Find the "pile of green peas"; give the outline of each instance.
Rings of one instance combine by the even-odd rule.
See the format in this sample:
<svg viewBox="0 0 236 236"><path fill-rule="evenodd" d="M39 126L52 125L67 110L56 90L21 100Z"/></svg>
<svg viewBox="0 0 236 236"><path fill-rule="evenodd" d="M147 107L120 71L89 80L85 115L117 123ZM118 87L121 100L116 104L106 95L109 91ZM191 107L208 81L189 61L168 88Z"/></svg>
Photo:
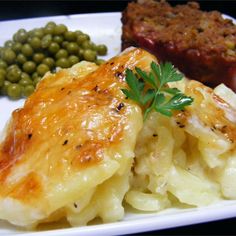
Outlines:
<svg viewBox="0 0 236 236"><path fill-rule="evenodd" d="M18 99L22 97L27 97L34 92L36 86L47 71L54 71L56 67L68 68L82 60L93 62L99 65L105 61L96 57L99 55L107 55L107 47L103 44L96 45L90 40L90 36L79 30L75 31L69 31L67 27L63 24L57 24L53 22L49 22L42 28L36 28L27 32L25 29L20 29L14 34L12 39L5 42L3 47L0 47L0 95L7 96L12 99Z"/></svg>

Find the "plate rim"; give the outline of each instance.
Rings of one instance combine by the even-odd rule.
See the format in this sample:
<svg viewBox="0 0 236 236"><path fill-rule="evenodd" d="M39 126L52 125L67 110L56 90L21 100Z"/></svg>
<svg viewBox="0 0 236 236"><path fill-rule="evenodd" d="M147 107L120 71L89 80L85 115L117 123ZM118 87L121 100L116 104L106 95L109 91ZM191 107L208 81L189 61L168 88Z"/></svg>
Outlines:
<svg viewBox="0 0 236 236"><path fill-rule="evenodd" d="M59 236L65 235L72 236L79 234L85 235L111 235L119 233L119 235L134 233L148 232L148 231L168 229L181 226L187 226L193 224L202 223L206 223L212 221L221 220L236 217L236 200L224 200L227 202L224 206L215 204L205 207L199 207L191 208L187 211L181 209L177 212L167 214L160 212L153 213L147 214L140 212L138 215L141 217L137 219L122 220L117 222L101 224L89 226L72 227L68 228L60 229L47 230L37 231L17 231L13 231L6 234L7 235L22 235L37 236L42 234L42 233L46 236L58 235ZM79 14L61 15L37 17L25 18L6 20L0 21L0 25L7 22L22 21L39 20L54 19L62 19L66 18L67 19L82 18L90 16L97 17L103 17L115 15L115 17L120 17L122 12L103 12L101 13L87 13ZM235 24L235 20L233 17L223 14L224 17L232 19ZM6 230L0 227L0 233L2 236L1 230ZM146 215L148 217L142 217L142 215Z"/></svg>

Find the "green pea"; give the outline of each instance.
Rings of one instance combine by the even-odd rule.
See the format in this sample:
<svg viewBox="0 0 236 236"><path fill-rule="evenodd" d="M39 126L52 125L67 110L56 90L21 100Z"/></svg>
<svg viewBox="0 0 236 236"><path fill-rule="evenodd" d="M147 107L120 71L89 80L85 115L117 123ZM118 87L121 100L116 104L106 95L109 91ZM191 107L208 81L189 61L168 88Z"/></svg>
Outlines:
<svg viewBox="0 0 236 236"><path fill-rule="evenodd" d="M24 78L22 78L19 82L20 85L24 86L28 85L32 85L33 83L34 82L30 79Z"/></svg>
<svg viewBox="0 0 236 236"><path fill-rule="evenodd" d="M79 30L76 30L75 32L77 36L83 34L83 32Z"/></svg>
<svg viewBox="0 0 236 236"><path fill-rule="evenodd" d="M2 55L2 59L9 64L11 64L15 61L16 57L16 56L15 52L11 49L9 48L5 48L7 49L3 50Z"/></svg>
<svg viewBox="0 0 236 236"><path fill-rule="evenodd" d="M63 42L64 38L62 35L57 35L53 37L53 41L59 44L61 44Z"/></svg>
<svg viewBox="0 0 236 236"><path fill-rule="evenodd" d="M56 53L55 58L57 59L61 58L65 58L68 57L68 53L65 49L61 49Z"/></svg>
<svg viewBox="0 0 236 236"><path fill-rule="evenodd" d="M16 35L14 39L17 41L15 42L25 43L27 41L28 35L26 31L27 30L21 29L16 33Z"/></svg>
<svg viewBox="0 0 236 236"><path fill-rule="evenodd" d="M66 48L69 54L74 54L78 53L79 47L77 44L78 43L72 42L68 43L68 44Z"/></svg>
<svg viewBox="0 0 236 236"><path fill-rule="evenodd" d="M79 57L74 55L70 55L72 56L69 56L68 61L69 59L70 64L73 65L79 62Z"/></svg>
<svg viewBox="0 0 236 236"><path fill-rule="evenodd" d="M106 55L107 53L107 49L106 45L102 44L96 46L96 50L99 56L100 55Z"/></svg>
<svg viewBox="0 0 236 236"><path fill-rule="evenodd" d="M0 74L0 88L4 85L5 77L3 74Z"/></svg>
<svg viewBox="0 0 236 236"><path fill-rule="evenodd" d="M34 72L36 68L36 66L35 62L31 61L28 61L23 64L23 68L24 72L29 73L30 74Z"/></svg>
<svg viewBox="0 0 236 236"><path fill-rule="evenodd" d="M59 35L63 34L67 31L67 27L66 26L62 24L57 24L59 25L56 25L54 29L54 33L55 35Z"/></svg>
<svg viewBox="0 0 236 236"><path fill-rule="evenodd" d="M84 34L79 34L81 35L77 35L77 43L80 45L84 42L89 40L88 35Z"/></svg>
<svg viewBox="0 0 236 236"><path fill-rule="evenodd" d="M33 56L33 61L38 64L42 62L45 57L46 56L42 53L35 53Z"/></svg>
<svg viewBox="0 0 236 236"><path fill-rule="evenodd" d="M45 76L43 75L51 69L45 64L40 64L37 68L37 72L39 76Z"/></svg>
<svg viewBox="0 0 236 236"><path fill-rule="evenodd" d="M23 93L22 91L23 95L23 96L27 97L31 95L34 91L35 89L33 85L25 85L27 86L23 87Z"/></svg>
<svg viewBox="0 0 236 236"><path fill-rule="evenodd" d="M5 42L4 47L0 47L0 92L14 99L19 98L21 95L28 96L34 91L34 87L45 73L56 68L55 67L67 68L77 63L81 60L85 60L94 62L99 65L105 62L101 59L97 59L97 55L107 55L107 48L104 44L96 45L91 41L89 35L86 34L79 30L73 31L68 31L67 27L63 24L57 24L51 21L41 28L35 28L27 32L25 29L19 29L13 36L13 40L9 40Z"/></svg>
<svg viewBox="0 0 236 236"><path fill-rule="evenodd" d="M43 61L41 61L43 62L41 63L46 65L51 69L54 67L55 63L54 59L50 57L45 58Z"/></svg>
<svg viewBox="0 0 236 236"><path fill-rule="evenodd" d="M4 60L0 59L0 68L6 69L7 68L7 64Z"/></svg>
<svg viewBox="0 0 236 236"><path fill-rule="evenodd" d="M96 51L96 44L92 42L91 43L91 49L95 51Z"/></svg>
<svg viewBox="0 0 236 236"><path fill-rule="evenodd" d="M6 70L2 68L0 68L0 74L2 74L5 78L6 72Z"/></svg>
<svg viewBox="0 0 236 236"><path fill-rule="evenodd" d="M13 41L11 40L7 40L4 44L5 47L7 47L11 48L13 45Z"/></svg>
<svg viewBox="0 0 236 236"><path fill-rule="evenodd" d="M6 75L7 80L14 83L19 81L21 76L21 70L18 68L13 68L9 70Z"/></svg>
<svg viewBox="0 0 236 236"><path fill-rule="evenodd" d="M96 52L92 50L88 49L87 48L84 52L83 56L85 60L93 62L96 60Z"/></svg>
<svg viewBox="0 0 236 236"><path fill-rule="evenodd" d="M44 30L44 34L49 34L53 35L54 33L54 31L55 27L53 26L46 26L45 28L44 26L43 32Z"/></svg>
<svg viewBox="0 0 236 236"><path fill-rule="evenodd" d="M98 59L94 62L98 65L100 65L105 63L105 60L101 59Z"/></svg>
<svg viewBox="0 0 236 236"><path fill-rule="evenodd" d="M34 72L31 77L32 77L33 80L38 77L39 77L38 73L36 72Z"/></svg>
<svg viewBox="0 0 236 236"><path fill-rule="evenodd" d="M11 84L9 84L7 88L7 95L12 99L19 99L21 96L22 89L20 85L15 83Z"/></svg>
<svg viewBox="0 0 236 236"><path fill-rule="evenodd" d="M69 31L68 31L64 33L65 40L70 41L68 42L76 41L77 36L75 32Z"/></svg>
<svg viewBox="0 0 236 236"><path fill-rule="evenodd" d="M27 33L27 31L25 29L21 28L16 32L19 33Z"/></svg>
<svg viewBox="0 0 236 236"><path fill-rule="evenodd" d="M27 38L27 42L25 43L30 43L32 39L32 36L30 36Z"/></svg>
<svg viewBox="0 0 236 236"><path fill-rule="evenodd" d="M41 41L39 37L33 37L30 42L30 46L35 50L42 48L41 47Z"/></svg>
<svg viewBox="0 0 236 236"><path fill-rule="evenodd" d="M21 54L18 54L16 58L16 62L22 65L27 61L27 58L24 56L26 55L24 55L20 53Z"/></svg>
<svg viewBox="0 0 236 236"><path fill-rule="evenodd" d="M1 88L1 90L0 90L2 95L7 95L7 90L8 86L12 83L7 80L4 80L3 85Z"/></svg>
<svg viewBox="0 0 236 236"><path fill-rule="evenodd" d="M44 34L43 29L42 28L38 28L34 30L33 31L33 35L31 35L40 39L43 38Z"/></svg>
<svg viewBox="0 0 236 236"><path fill-rule="evenodd" d="M63 41L62 44L62 48L66 49L66 48L69 43L68 41Z"/></svg>
<svg viewBox="0 0 236 236"><path fill-rule="evenodd" d="M46 27L55 27L56 25L56 23L52 21L48 22L45 26Z"/></svg>
<svg viewBox="0 0 236 236"><path fill-rule="evenodd" d="M28 37L33 37L34 35L34 29L30 30L28 32ZM28 39L27 38L27 40L28 40Z"/></svg>
<svg viewBox="0 0 236 236"><path fill-rule="evenodd" d="M9 66L8 66L6 70L7 72L12 69L20 69L18 65L17 64L13 64Z"/></svg>
<svg viewBox="0 0 236 236"><path fill-rule="evenodd" d="M81 46L82 46L83 49L92 49L93 47L92 43L90 42L92 41L84 41Z"/></svg>
<svg viewBox="0 0 236 236"><path fill-rule="evenodd" d="M24 72L22 72L21 75L20 79L30 79L31 81L30 75Z"/></svg>
<svg viewBox="0 0 236 236"><path fill-rule="evenodd" d="M79 57L82 59L83 57L84 51L85 50L80 48L78 52Z"/></svg>
<svg viewBox="0 0 236 236"><path fill-rule="evenodd" d="M52 42L49 46L48 51L53 54L55 54L59 51L60 47L58 43L54 42Z"/></svg>
<svg viewBox="0 0 236 236"><path fill-rule="evenodd" d="M33 49L30 45L30 44L27 43L22 46L21 53L27 57L29 57L33 55Z"/></svg>
<svg viewBox="0 0 236 236"><path fill-rule="evenodd" d="M64 58L60 58L56 61L56 65L57 67L66 68L70 67L70 63L68 59Z"/></svg>
<svg viewBox="0 0 236 236"><path fill-rule="evenodd" d="M36 87L39 82L41 81L41 77L36 77L33 81L34 86Z"/></svg>
<svg viewBox="0 0 236 236"><path fill-rule="evenodd" d="M14 42L17 42L18 41L17 37L17 33L13 34L13 38L12 36Z"/></svg>
<svg viewBox="0 0 236 236"><path fill-rule="evenodd" d="M15 53L19 53L21 51L22 45L21 43L17 42L16 42L12 45L12 49Z"/></svg>
<svg viewBox="0 0 236 236"><path fill-rule="evenodd" d="M45 48L49 47L50 43L51 45L52 39L52 35L48 34L46 35L42 38L41 45L42 48Z"/></svg>

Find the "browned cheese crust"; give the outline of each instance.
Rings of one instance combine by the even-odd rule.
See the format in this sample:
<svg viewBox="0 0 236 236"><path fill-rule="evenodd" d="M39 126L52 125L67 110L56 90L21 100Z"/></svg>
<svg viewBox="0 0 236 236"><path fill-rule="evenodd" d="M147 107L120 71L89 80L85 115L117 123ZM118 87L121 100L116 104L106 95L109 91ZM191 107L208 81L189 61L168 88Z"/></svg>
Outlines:
<svg viewBox="0 0 236 236"><path fill-rule="evenodd" d="M117 174L117 181L126 181L125 177L127 176L127 181L133 158L133 153L136 137L142 125L141 109L132 101L127 99L120 89L128 87L124 80L126 68L133 69L137 66L145 70L155 58L145 51L140 49L130 49L118 57L114 57L98 68L95 64L83 61L69 69L63 69L53 74L47 73L37 86L36 90L26 101L23 107L14 111L5 133L5 137L0 144L0 218L21 226L31 226L43 221L54 220L53 213L61 210L66 217L65 208L78 201L89 192L93 194L97 186L101 186L104 182ZM96 217L100 212L99 207L91 217ZM121 193L120 203L123 197Z"/></svg>

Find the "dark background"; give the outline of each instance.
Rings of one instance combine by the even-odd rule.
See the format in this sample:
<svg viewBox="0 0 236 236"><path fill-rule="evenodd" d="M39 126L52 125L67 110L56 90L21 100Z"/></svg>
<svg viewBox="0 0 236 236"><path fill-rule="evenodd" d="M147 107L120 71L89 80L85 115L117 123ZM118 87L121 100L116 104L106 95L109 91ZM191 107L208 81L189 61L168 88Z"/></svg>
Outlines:
<svg viewBox="0 0 236 236"><path fill-rule="evenodd" d="M23 18L46 16L58 15L62 15L84 13L101 12L122 11L126 6L129 1L60 1L43 1L0 1L0 20L18 19ZM190 226L158 231L159 232L151 232L148 234L157 235L236 235L236 219L229 219L220 221ZM217 10L221 12L232 16L236 18L236 1L233 0L229 1L199 1L202 9L205 10ZM187 1L169 1L174 5L184 3ZM148 235L146 233L142 235Z"/></svg>
<svg viewBox="0 0 236 236"><path fill-rule="evenodd" d="M89 1L91 0L84 1L80 1L76 0L72 1L47 1L43 0L39 1L2 1L0 0L0 20L14 19L34 17L44 16L74 14L82 13L99 12L122 11L125 7L129 1L122 0L120 1ZM226 14L236 17L236 0L227 0L223 1L215 0L207 1L201 0L203 1L199 1L203 10L218 10ZM178 4L185 3L188 1L174 0L170 1L173 5Z"/></svg>

